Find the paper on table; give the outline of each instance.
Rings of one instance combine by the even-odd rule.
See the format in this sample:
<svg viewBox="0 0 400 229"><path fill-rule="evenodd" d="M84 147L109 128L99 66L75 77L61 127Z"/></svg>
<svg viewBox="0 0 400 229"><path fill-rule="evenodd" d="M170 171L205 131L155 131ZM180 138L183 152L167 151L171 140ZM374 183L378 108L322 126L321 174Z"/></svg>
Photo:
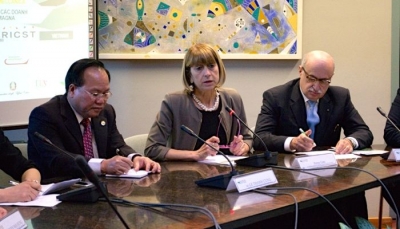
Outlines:
<svg viewBox="0 0 400 229"><path fill-rule="evenodd" d="M32 206L49 207L53 207L62 202L60 201L55 197L59 195L60 194L50 194L46 195L40 195L34 200L27 202L22 202L4 203L0 203L0 205L7 206Z"/></svg>
<svg viewBox="0 0 400 229"><path fill-rule="evenodd" d="M130 169L127 174L117 175L107 174L106 177L119 178L141 178L148 175L149 172L145 171L146 170L141 170L135 171L134 169Z"/></svg>
<svg viewBox="0 0 400 229"><path fill-rule="evenodd" d="M371 156L374 155L379 155L383 154L388 153L388 151L382 150L356 150L352 152L354 153L352 154L361 155Z"/></svg>
<svg viewBox="0 0 400 229"><path fill-rule="evenodd" d="M206 159L202 160L197 162L208 164L221 165L230 165L226 158L224 156L220 155L216 155L214 156L207 156ZM241 159L246 158L246 156L240 156L226 155L231 161L233 165L237 164L233 161Z"/></svg>
<svg viewBox="0 0 400 229"><path fill-rule="evenodd" d="M319 151L301 152L294 153L297 155L307 155L311 156L314 155L329 154L335 153L330 150L324 150L323 151ZM356 159L361 157L356 155L349 153L351 154L335 154L335 159Z"/></svg>
<svg viewBox="0 0 400 229"><path fill-rule="evenodd" d="M81 181L81 179L79 178L75 179L73 179L60 182L48 184L46 185L41 185L41 190L43 191L39 194L41 195L45 195L49 193L55 192L69 187L73 185L79 181Z"/></svg>

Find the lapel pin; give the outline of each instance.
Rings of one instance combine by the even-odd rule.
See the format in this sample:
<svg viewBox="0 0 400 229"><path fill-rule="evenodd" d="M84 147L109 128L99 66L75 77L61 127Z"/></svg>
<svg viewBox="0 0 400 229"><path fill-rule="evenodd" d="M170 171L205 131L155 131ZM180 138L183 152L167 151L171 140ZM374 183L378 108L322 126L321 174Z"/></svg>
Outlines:
<svg viewBox="0 0 400 229"><path fill-rule="evenodd" d="M102 122L101 120L101 126L105 126L106 124L107 123L103 120Z"/></svg>

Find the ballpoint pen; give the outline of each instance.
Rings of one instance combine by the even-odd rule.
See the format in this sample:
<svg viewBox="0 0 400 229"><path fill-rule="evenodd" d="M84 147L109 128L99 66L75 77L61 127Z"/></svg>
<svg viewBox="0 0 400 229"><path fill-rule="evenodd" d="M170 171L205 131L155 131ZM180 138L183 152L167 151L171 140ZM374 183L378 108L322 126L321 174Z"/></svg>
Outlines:
<svg viewBox="0 0 400 229"><path fill-rule="evenodd" d="M19 185L19 183L15 181L10 180L9 183L14 186Z"/></svg>
<svg viewBox="0 0 400 229"><path fill-rule="evenodd" d="M300 134L304 134L308 137L302 128L299 128L299 131L302 133ZM314 143L313 141L313 147L317 146L316 145L315 141Z"/></svg>

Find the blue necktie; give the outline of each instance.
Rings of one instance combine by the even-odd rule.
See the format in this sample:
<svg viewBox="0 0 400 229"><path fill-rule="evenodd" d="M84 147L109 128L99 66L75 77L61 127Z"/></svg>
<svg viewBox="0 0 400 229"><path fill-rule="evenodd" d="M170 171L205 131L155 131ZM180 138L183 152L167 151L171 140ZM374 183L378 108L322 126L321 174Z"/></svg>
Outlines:
<svg viewBox="0 0 400 229"><path fill-rule="evenodd" d="M314 139L315 130L315 126L319 123L320 120L318 115L317 112L317 106L316 108L317 103L318 102L316 102L309 100L306 102L308 103L307 114L307 123L309 127L312 131L312 133L310 136L310 138Z"/></svg>

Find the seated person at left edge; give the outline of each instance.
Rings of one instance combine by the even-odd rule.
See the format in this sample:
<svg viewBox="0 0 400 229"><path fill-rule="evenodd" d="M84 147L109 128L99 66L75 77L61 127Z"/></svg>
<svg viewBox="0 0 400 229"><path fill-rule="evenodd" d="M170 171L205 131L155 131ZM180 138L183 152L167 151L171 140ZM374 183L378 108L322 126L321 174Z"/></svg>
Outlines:
<svg viewBox="0 0 400 229"><path fill-rule="evenodd" d="M218 150L228 154L239 155L247 155L252 146L252 138L247 128L243 126L241 127L239 122L236 118L231 116L225 108L227 106L233 109L242 120L246 123L246 118L243 103L239 94L234 89L221 88L226 78L226 74L224 65L218 54L210 45L200 43L192 46L187 52L183 60L182 75L184 90L172 93L166 95L164 100L161 105L161 110L157 115L154 123L150 130L145 150L145 154L151 158L158 161L169 160L200 161L211 155L215 155L216 151L199 140L189 135L180 129L181 124L187 126L208 143ZM166 144L170 142L170 147Z"/></svg>
<svg viewBox="0 0 400 229"><path fill-rule="evenodd" d="M110 86L110 74L101 61L90 59L81 59L71 65L66 75L65 82L66 94L53 97L50 101L35 108L30 114L28 130L28 156L36 163L44 179L59 177L84 177L72 157L58 150L35 136L35 131L48 138L53 144L70 153L85 156L90 166L96 174L123 174L132 168L136 170L143 169L154 172L160 172L160 165L152 160L137 153L125 143L117 128L115 110L107 101L111 95Z"/></svg>

